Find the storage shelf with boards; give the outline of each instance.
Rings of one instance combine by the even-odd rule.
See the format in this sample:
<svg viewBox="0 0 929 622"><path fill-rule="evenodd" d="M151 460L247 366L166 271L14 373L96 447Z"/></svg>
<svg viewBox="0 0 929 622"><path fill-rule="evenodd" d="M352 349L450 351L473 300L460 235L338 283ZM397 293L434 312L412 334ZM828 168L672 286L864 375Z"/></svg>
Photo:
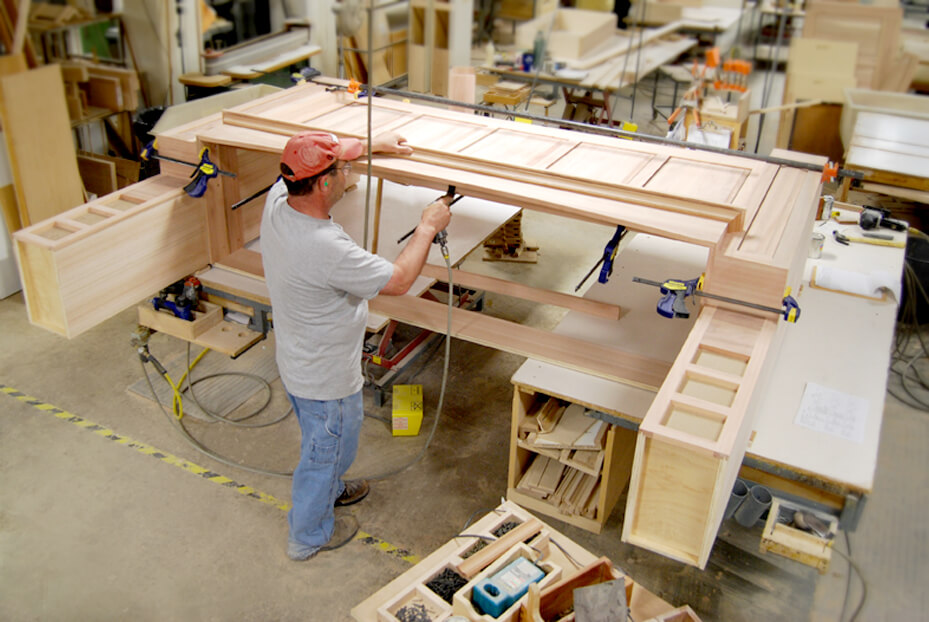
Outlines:
<svg viewBox="0 0 929 622"><path fill-rule="evenodd" d="M635 429L615 425L598 418L583 404L571 401L563 396L552 395L515 383L511 430L507 498L533 511L547 515L595 533L600 533L630 478L635 442Z"/></svg>

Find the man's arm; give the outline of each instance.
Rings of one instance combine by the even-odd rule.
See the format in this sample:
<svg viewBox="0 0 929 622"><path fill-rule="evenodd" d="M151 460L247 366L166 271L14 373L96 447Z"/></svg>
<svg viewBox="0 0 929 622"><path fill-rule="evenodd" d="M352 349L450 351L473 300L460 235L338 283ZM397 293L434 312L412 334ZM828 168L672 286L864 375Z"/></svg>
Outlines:
<svg viewBox="0 0 929 622"><path fill-rule="evenodd" d="M394 262L392 275L385 287L380 290L379 294L390 295L404 295L421 272L427 258L435 234L445 229L449 223L451 214L448 205L453 197L443 197L431 204L424 210L421 221L410 240Z"/></svg>
<svg viewBox="0 0 929 622"><path fill-rule="evenodd" d="M376 136L372 140L372 153L391 153L403 155L409 155L413 153L413 149L406 144L406 139L394 132L389 132ZM358 157L364 157L367 153L368 145L366 140L362 140L362 154Z"/></svg>

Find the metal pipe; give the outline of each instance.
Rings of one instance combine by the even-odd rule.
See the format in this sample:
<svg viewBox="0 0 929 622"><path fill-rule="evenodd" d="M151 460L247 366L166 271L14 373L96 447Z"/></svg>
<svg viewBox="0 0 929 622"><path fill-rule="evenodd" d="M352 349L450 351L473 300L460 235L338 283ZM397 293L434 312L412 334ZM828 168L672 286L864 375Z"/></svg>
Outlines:
<svg viewBox="0 0 929 622"><path fill-rule="evenodd" d="M763 486L759 485L752 486L750 492L745 499L734 512L735 521L744 527L753 527L767 509L771 506L773 498L769 490Z"/></svg>
<svg viewBox="0 0 929 622"><path fill-rule="evenodd" d="M743 502L746 498L749 492L749 487L745 480L738 478L735 483L730 495L724 514L724 520L731 519L737 509Z"/></svg>

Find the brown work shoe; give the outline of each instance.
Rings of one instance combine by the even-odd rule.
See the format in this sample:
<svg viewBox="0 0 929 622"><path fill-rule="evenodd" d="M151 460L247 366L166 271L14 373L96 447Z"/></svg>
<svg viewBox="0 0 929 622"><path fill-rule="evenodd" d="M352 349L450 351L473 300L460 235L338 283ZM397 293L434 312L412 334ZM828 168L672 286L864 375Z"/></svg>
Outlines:
<svg viewBox="0 0 929 622"><path fill-rule="evenodd" d="M357 479L353 480L347 480L344 482L345 486L344 490L334 503L334 507L346 506L354 504L365 498L368 494L370 489L368 481L363 479Z"/></svg>

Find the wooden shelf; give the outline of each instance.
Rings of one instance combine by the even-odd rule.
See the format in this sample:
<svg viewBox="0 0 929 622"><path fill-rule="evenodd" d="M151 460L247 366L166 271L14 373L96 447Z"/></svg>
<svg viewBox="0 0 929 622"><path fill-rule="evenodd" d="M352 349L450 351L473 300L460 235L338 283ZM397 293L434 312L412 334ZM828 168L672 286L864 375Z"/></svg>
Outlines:
<svg viewBox="0 0 929 622"><path fill-rule="evenodd" d="M525 437L525 431L520 431L528 418L535 416L544 405L554 400L566 408L572 403L517 385L514 390L507 489L507 498L531 510L560 520L594 533L600 533L630 478L635 442L636 431L602 422L606 429L601 446L602 454L593 465L581 464L572 459L572 451L565 449L545 450L531 444ZM553 493L544 498L528 493L520 484L532 465L541 459L555 459L564 469L554 468L558 479L547 484ZM590 491L588 499L576 499L585 496L583 489L585 483ZM564 501L574 493L575 503ZM584 480L582 476L595 477L596 481ZM569 487L571 491L566 491L559 486ZM590 418L592 424L598 419ZM566 511L572 504L574 509ZM574 484L569 478L576 478Z"/></svg>

